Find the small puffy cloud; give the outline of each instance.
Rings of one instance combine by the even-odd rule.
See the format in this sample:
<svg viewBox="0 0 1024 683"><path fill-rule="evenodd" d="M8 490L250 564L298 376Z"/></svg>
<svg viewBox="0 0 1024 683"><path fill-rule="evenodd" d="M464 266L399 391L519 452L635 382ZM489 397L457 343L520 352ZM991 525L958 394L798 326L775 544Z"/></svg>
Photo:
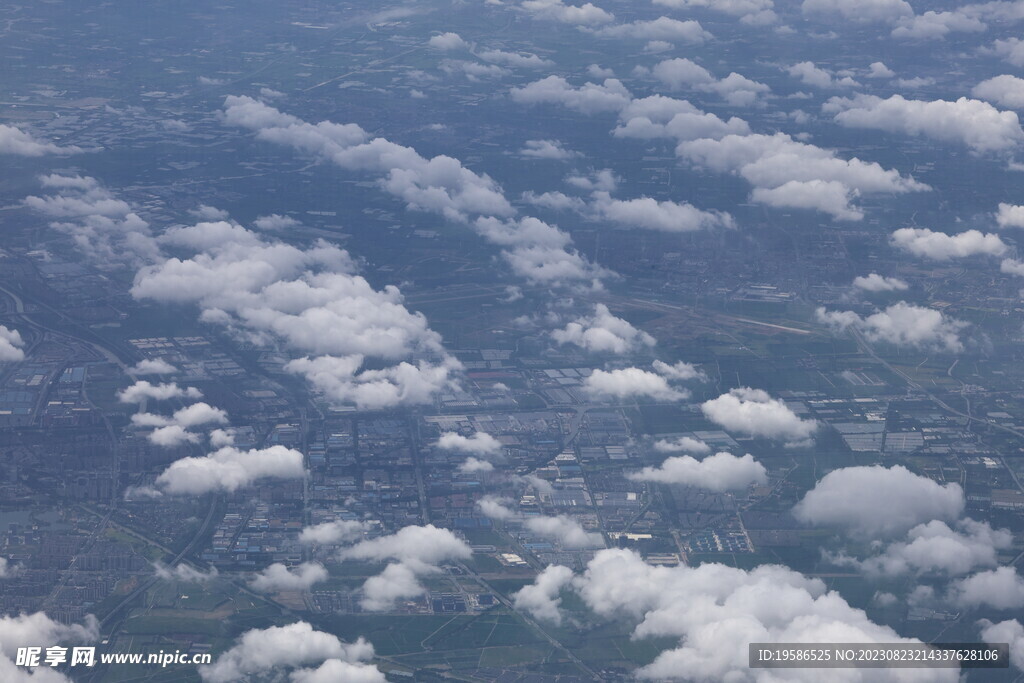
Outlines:
<svg viewBox="0 0 1024 683"><path fill-rule="evenodd" d="M592 208L599 218L626 226L666 232L687 232L718 227L732 228L735 224L733 218L726 212L701 210L686 202L658 201L649 197L644 197L627 200L615 200L606 192L596 192Z"/></svg>
<svg viewBox="0 0 1024 683"><path fill-rule="evenodd" d="M805 61L792 65L786 69L790 76L797 78L804 84L823 89L853 87L860 85L855 80L847 76L836 78L832 71L817 66L814 62Z"/></svg>
<svg viewBox="0 0 1024 683"><path fill-rule="evenodd" d="M317 664L333 659L354 663L371 659L375 655L372 645L360 637L355 643L344 643L334 635L316 630L308 623L300 621L288 625L249 630L242 634L231 648L221 654L211 665L201 666L198 670L203 680L209 683L228 683L260 677L283 669Z"/></svg>
<svg viewBox="0 0 1024 683"><path fill-rule="evenodd" d="M869 71L867 75L868 78L892 78L896 76L896 73L888 67L882 62L872 62L869 67Z"/></svg>
<svg viewBox="0 0 1024 683"><path fill-rule="evenodd" d="M660 375L669 379L681 381L694 380L706 381L707 377L703 372L692 364L681 361L671 365L659 360L655 360L652 364L653 369Z"/></svg>
<svg viewBox="0 0 1024 683"><path fill-rule="evenodd" d="M477 505L485 516L492 519L505 520L514 518L517 514L506 506L512 503L511 499L498 498L491 496L485 496L477 501Z"/></svg>
<svg viewBox="0 0 1024 683"><path fill-rule="evenodd" d="M741 23L754 26L762 26L771 24L776 22L778 18L773 9L774 5L773 0L653 0L654 4L674 9L705 8L709 10L740 18Z"/></svg>
<svg viewBox="0 0 1024 683"><path fill-rule="evenodd" d="M1000 270L1003 273L1020 277L1024 277L1024 262L1008 258L1001 261Z"/></svg>
<svg viewBox="0 0 1024 683"><path fill-rule="evenodd" d="M159 446L167 448L173 448L181 445L185 443L197 443L201 440L198 434L187 431L185 427L176 424L172 424L156 428L148 435L147 439L152 443Z"/></svg>
<svg viewBox="0 0 1024 683"><path fill-rule="evenodd" d="M171 464L156 480L156 484L168 494L197 495L214 491L234 492L240 488L247 487L263 478L294 479L305 477L302 452L277 445L267 448L242 451L232 446L225 446L204 457L183 458Z"/></svg>
<svg viewBox="0 0 1024 683"><path fill-rule="evenodd" d="M177 368L168 362L162 359L143 359L127 371L132 375L171 374L178 372Z"/></svg>
<svg viewBox="0 0 1024 683"><path fill-rule="evenodd" d="M449 432L443 433L435 444L437 448L480 456L493 456L500 455L503 446L499 440L487 433L479 431L468 437L462 435L455 432Z"/></svg>
<svg viewBox="0 0 1024 683"><path fill-rule="evenodd" d="M201 204L197 208L188 210L190 215L203 222L208 222L227 221L231 215L226 211L210 205Z"/></svg>
<svg viewBox="0 0 1024 683"><path fill-rule="evenodd" d="M164 383L156 385L144 380L139 380L134 384L118 393L119 402L140 404L148 400L155 400L160 401L175 398L183 398L196 399L202 397L202 392L193 387L181 388L175 383Z"/></svg>
<svg viewBox="0 0 1024 683"><path fill-rule="evenodd" d="M962 144L978 153L1003 151L1017 147L1024 139L1024 134L1016 113L998 110L990 104L979 100L962 97L955 101L937 100L933 101L909 100L898 94L885 99L875 96L861 94L851 98L831 98L823 107L824 112L833 114L836 122L846 127L874 129L913 136L922 136L942 141Z"/></svg>
<svg viewBox="0 0 1024 683"><path fill-rule="evenodd" d="M872 273L866 276L861 276L855 277L852 284L856 288L868 292L906 291L910 286L900 278L882 276L876 273Z"/></svg>
<svg viewBox="0 0 1024 683"><path fill-rule="evenodd" d="M854 567L870 577L894 577L906 575L925 575L958 576L965 575L979 567L993 567L998 565L998 551L1008 549L1013 543L1013 534L1005 529L995 530L987 523L964 518L952 527L940 520L935 520L916 526L908 532L906 540L891 543L880 553L861 560L844 556L830 558L838 564Z"/></svg>
<svg viewBox="0 0 1024 683"><path fill-rule="evenodd" d="M538 194L532 191L523 192L523 200L531 205L556 211L565 211L570 210L582 213L587 207L586 202L577 197L571 197L559 191L550 191Z"/></svg>
<svg viewBox="0 0 1024 683"><path fill-rule="evenodd" d="M951 584L948 591L947 600L957 606L964 608L990 607L999 610L1016 610L1024 607L1024 580L1011 565L974 574Z"/></svg>
<svg viewBox="0 0 1024 683"><path fill-rule="evenodd" d="M621 355L641 350L655 345L656 341L651 335L636 328L627 321L612 315L605 304L596 304L593 316L583 316L567 324L565 328L554 330L551 334L555 341L561 344L573 344L594 353L609 353Z"/></svg>
<svg viewBox="0 0 1024 683"><path fill-rule="evenodd" d="M535 534L558 542L563 548L574 549L604 547L604 540L600 533L585 531L578 521L566 515L542 516L527 518L524 523L525 527Z"/></svg>
<svg viewBox="0 0 1024 683"><path fill-rule="evenodd" d="M1013 227L1024 227L1024 206L1014 205L1000 202L996 216L996 221L1000 228Z"/></svg>
<svg viewBox="0 0 1024 683"><path fill-rule="evenodd" d="M671 41L692 44L703 44L706 40L710 40L715 37L703 28L697 20L688 20L682 21L662 16L652 20L640 20L629 23L613 25L594 30L594 35L606 38L617 38L650 41L654 40Z"/></svg>
<svg viewBox="0 0 1024 683"><path fill-rule="evenodd" d="M976 98L993 102L999 105L1015 109L1024 108L1024 79L1009 75L1000 75L978 83L971 91L971 95Z"/></svg>
<svg viewBox="0 0 1024 683"><path fill-rule="evenodd" d="M993 46L993 51L1007 62L1018 67L1024 66L1024 41L1016 37L1012 37L1007 39L994 41Z"/></svg>
<svg viewBox="0 0 1024 683"><path fill-rule="evenodd" d="M485 460L483 460L473 457L468 457L458 468L459 473L468 474L491 472L495 469L493 464Z"/></svg>
<svg viewBox="0 0 1024 683"><path fill-rule="evenodd" d="M901 228L892 233L890 240L893 245L915 255L941 261L978 255L1001 256L1009 249L997 234L985 233L972 229L953 235L935 231L925 228Z"/></svg>
<svg viewBox="0 0 1024 683"><path fill-rule="evenodd" d="M671 440L665 439L656 441L653 446L655 451L664 453L685 452L703 455L711 452L711 447L705 443L695 438L683 436Z"/></svg>
<svg viewBox="0 0 1024 683"><path fill-rule="evenodd" d="M220 575L216 567L211 567L209 571L202 571L184 563L171 567L158 563L154 565L154 570L157 577L163 580L174 580L183 582L206 583L215 579Z"/></svg>
<svg viewBox="0 0 1024 683"><path fill-rule="evenodd" d="M533 158L559 160L565 160L578 156L577 153L567 150L561 142L556 140L528 140L519 153L524 156Z"/></svg>
<svg viewBox="0 0 1024 683"><path fill-rule="evenodd" d="M1016 619L994 623L986 619L981 619L978 624L981 630L981 637L984 642L991 644L1008 643L1009 647L1011 664L1018 669L1024 670L1024 626Z"/></svg>
<svg viewBox="0 0 1024 683"><path fill-rule="evenodd" d="M422 360L414 364L404 361L392 366L379 369L359 371L365 357L359 354L343 357L327 355L314 358L305 357L292 360L284 366L286 370L303 376L332 402L340 404L353 404L361 410L378 410L403 405L418 405L431 403L436 393L452 385L458 364L452 359L437 364Z"/></svg>
<svg viewBox="0 0 1024 683"><path fill-rule="evenodd" d="M858 536L873 538L880 536L890 537L904 533L916 526L934 520L947 521L959 519L966 503L963 491L957 483L940 484L926 477L918 475L899 465L889 468L875 465L843 468L832 471L823 477L794 508L793 513L798 520L808 525L841 527Z"/></svg>
<svg viewBox="0 0 1024 683"><path fill-rule="evenodd" d="M469 45L459 34L452 32L445 33L433 36L428 40L428 45L433 48L446 51L460 49L469 49Z"/></svg>
<svg viewBox="0 0 1024 683"><path fill-rule="evenodd" d="M618 112L627 106L632 98L631 94L619 80L612 78L605 79L601 84L587 83L577 88L569 84L567 80L559 76L553 75L518 88L511 89L510 94L513 101L523 104L559 104L573 110L586 114L594 114L604 112Z"/></svg>
<svg viewBox="0 0 1024 683"><path fill-rule="evenodd" d="M831 22L873 23L878 22L890 23L905 17L914 17L914 11L910 4L904 0L804 0L801 6L802 14Z"/></svg>
<svg viewBox="0 0 1024 683"><path fill-rule="evenodd" d="M535 577L534 582L524 587L512 595L515 609L529 613L533 618L550 623L556 626L560 626L562 622L562 616L560 608L561 600L559 596L563 589L567 587L573 578L573 573L570 568L559 565L549 565Z"/></svg>
<svg viewBox="0 0 1024 683"><path fill-rule="evenodd" d="M929 10L922 14L911 17L904 17L899 20L897 27L892 30L891 35L895 38L921 40L937 40L945 38L949 33L956 32L976 33L985 31L988 27L980 20L960 12L934 11Z"/></svg>
<svg viewBox="0 0 1024 683"><path fill-rule="evenodd" d="M773 188L755 188L750 195L752 201L777 208L792 208L816 210L830 215L839 220L860 221L864 216L863 212L851 206L851 202L859 193L839 181L830 181L815 179L807 181L792 180Z"/></svg>
<svg viewBox="0 0 1024 683"><path fill-rule="evenodd" d="M61 147L55 144L42 141L14 126L0 123L0 154L9 154L30 157L36 157L48 154L73 154L81 152L81 148L75 146Z"/></svg>
<svg viewBox="0 0 1024 683"><path fill-rule="evenodd" d="M478 58L491 63L502 64L512 67L537 69L554 66L553 62L547 59L542 58L535 54L531 53L525 53L511 52L499 50L485 50L475 54Z"/></svg>
<svg viewBox="0 0 1024 683"><path fill-rule="evenodd" d="M301 532L298 539L300 543L307 544L334 545L351 542L362 538L364 534L369 528L368 523L352 520L336 520L304 528Z"/></svg>
<svg viewBox="0 0 1024 683"><path fill-rule="evenodd" d="M66 625L51 619L42 610L34 613L21 613L16 616L0 615L0 654L13 658L19 647L54 645L61 643L84 643L96 641L99 636L99 622L93 615L87 615L81 624L72 624Z"/></svg>
<svg viewBox="0 0 1024 683"><path fill-rule="evenodd" d="M520 8L538 18L563 23L579 26L591 26L609 23L614 20L614 15L589 2L578 6L565 4L562 0L525 0L520 4Z"/></svg>
<svg viewBox="0 0 1024 683"><path fill-rule="evenodd" d="M689 395L688 391L671 388L665 377L655 373L632 367L607 371L596 369L584 380L583 387L587 392L596 396L624 399L647 397L657 400L671 401L686 399Z"/></svg>
<svg viewBox="0 0 1024 683"><path fill-rule="evenodd" d="M328 572L322 564L315 562L305 562L291 569L282 563L276 563L272 564L254 576L249 582L249 587L256 591L267 593L283 591L307 591L316 583L324 581L328 578Z"/></svg>
<svg viewBox="0 0 1024 683"><path fill-rule="evenodd" d="M781 399L773 399L766 391L744 387L741 387L703 403L701 409L705 417L726 429L757 437L781 440L792 442L801 442L811 439L818 426L816 421L800 419Z"/></svg>
<svg viewBox="0 0 1024 683"><path fill-rule="evenodd" d="M253 226L259 230L264 231L274 231L285 230L300 225L299 221L291 217L277 214L272 214L258 217L253 221Z"/></svg>
<svg viewBox="0 0 1024 683"><path fill-rule="evenodd" d="M290 682L295 683L336 683L340 681L347 683L387 683L387 677L375 666L362 663L354 663L337 659L328 659L315 669L304 668L293 671L290 676Z"/></svg>
<svg viewBox="0 0 1024 683"><path fill-rule="evenodd" d="M20 334L17 330L10 329L0 324L0 362L11 362L24 360L25 356L23 349L24 342Z"/></svg>
<svg viewBox="0 0 1024 683"><path fill-rule="evenodd" d="M841 332L850 327L860 330L869 342L879 342L928 350L943 350L953 353L961 352L965 348L958 333L969 324L949 317L934 309L912 305L902 301L864 318L851 311L828 311L822 306L816 310L817 320Z"/></svg>
<svg viewBox="0 0 1024 683"><path fill-rule="evenodd" d="M698 460L690 456L669 457L658 468L646 467L639 472L628 475L629 480L689 486L720 492L744 489L752 484L767 484L767 470L749 454L739 457L726 452L720 452Z"/></svg>
<svg viewBox="0 0 1024 683"><path fill-rule="evenodd" d="M394 534L362 541L340 552L340 559L357 559L374 561L395 560L379 575L367 579L362 588L363 598L360 603L363 609L370 611L384 611L391 608L397 600L415 597L427 591L418 580L419 575L437 572L438 562L468 559L472 554L470 547L450 531L430 525L404 527Z"/></svg>

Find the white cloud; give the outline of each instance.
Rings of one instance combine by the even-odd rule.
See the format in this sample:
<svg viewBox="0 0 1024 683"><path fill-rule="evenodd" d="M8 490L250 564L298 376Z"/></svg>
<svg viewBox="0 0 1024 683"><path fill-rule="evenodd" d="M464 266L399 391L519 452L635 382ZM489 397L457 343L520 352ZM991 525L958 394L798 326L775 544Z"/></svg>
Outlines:
<svg viewBox="0 0 1024 683"><path fill-rule="evenodd" d="M445 33L433 36L428 40L428 45L433 48L445 51L465 49L469 49L469 45L459 34L452 32Z"/></svg>
<svg viewBox="0 0 1024 683"><path fill-rule="evenodd" d="M804 84L823 89L836 88L855 87L861 85L849 76L836 78L832 71L817 66L814 62L805 61L792 65L786 69L790 76L800 79Z"/></svg>
<svg viewBox="0 0 1024 683"><path fill-rule="evenodd" d="M861 23L884 22L894 22L902 17L913 16L914 12L909 3L904 0L804 0L801 7L802 12L806 15L823 19L828 21Z"/></svg>
<svg viewBox="0 0 1024 683"><path fill-rule="evenodd" d="M1012 37L1007 39L994 41L993 46L993 51L1007 62L1015 66L1024 66L1024 41L1016 37Z"/></svg>
<svg viewBox="0 0 1024 683"><path fill-rule="evenodd" d="M25 356L23 348L24 341L19 332L16 330L0 325L0 362L11 362L24 360Z"/></svg>
<svg viewBox="0 0 1024 683"><path fill-rule="evenodd" d="M978 83L970 92L973 97L989 101L1005 107L1016 109L1024 108L1024 79L1009 75L1000 75Z"/></svg>
<svg viewBox="0 0 1024 683"><path fill-rule="evenodd" d="M523 200L532 205L556 211L561 211L570 210L579 212L583 212L586 208L586 203L581 199L577 197L571 197L559 191L549 192L538 194L531 191L527 191L522 196Z"/></svg>
<svg viewBox="0 0 1024 683"><path fill-rule="evenodd" d="M274 626L264 629L255 629L244 632L232 647L220 655L213 664L199 667L200 676L210 683L230 683L234 681L250 679L282 669L316 664L333 659L354 663L371 659L375 655L372 645L360 637L355 643L344 643L332 634L314 630L309 623L300 621L284 626Z"/></svg>
<svg viewBox="0 0 1024 683"><path fill-rule="evenodd" d="M436 572L438 562L468 559L472 554L470 547L449 530L429 525L404 527L394 534L362 541L341 551L339 558L377 561L394 560L381 574L370 578L364 584L361 606L368 611L384 611L391 608L396 600L415 597L427 591L418 580L419 575Z"/></svg>
<svg viewBox="0 0 1024 683"><path fill-rule="evenodd" d="M573 577L573 571L568 567L557 565L547 565L535 578L533 583L524 587L512 595L515 609L527 612L537 620L549 622L556 626L560 626L562 622L562 614L560 609L561 599L559 595L569 584Z"/></svg>
<svg viewBox="0 0 1024 683"><path fill-rule="evenodd" d="M851 566L871 577L895 577L909 574L922 575L961 576L979 567L990 567L998 565L998 551L1008 549L1013 543L1013 534L1007 530L993 530L988 523L965 519L956 523L954 528L939 520L933 520L910 529L905 540L892 543L879 553L862 560L842 555L831 559L838 564Z"/></svg>
<svg viewBox="0 0 1024 683"><path fill-rule="evenodd" d="M278 214L271 214L269 215L257 217L253 222L253 226L259 230L264 231L279 231L289 229L301 224L297 219L291 217Z"/></svg>
<svg viewBox="0 0 1024 683"><path fill-rule="evenodd" d="M594 30L594 35L606 38L622 38L648 41L653 40L673 41L691 44L703 44L706 40L710 40L715 37L703 28L697 20L688 20L682 21L662 16L652 20L640 20L629 23L613 25Z"/></svg>
<svg viewBox="0 0 1024 683"><path fill-rule="evenodd" d="M490 472L495 469L493 464L485 460L483 460L473 457L468 457L458 468L458 472L465 474L472 474L477 473Z"/></svg>
<svg viewBox="0 0 1024 683"><path fill-rule="evenodd" d="M682 565L671 567L649 565L635 552L618 548L598 551L582 573L568 585L579 594L585 605L603 619L631 619L638 623L632 634L633 639L664 637L679 638L678 647L661 652L653 661L635 672L638 678L659 680L676 679L682 671L695 681L753 680L748 663L748 642L848 642L881 643L920 642L901 637L891 628L871 622L863 611L850 606L838 593L828 591L823 582L778 565L764 565L748 571L709 562L693 567ZM872 670L872 681L936 681L955 683L960 671L933 669L926 672L896 668ZM820 669L788 669L784 679L791 681L817 681L822 678Z"/></svg>
<svg viewBox="0 0 1024 683"><path fill-rule="evenodd" d="M704 8L732 16L739 17L741 22L748 25L761 26L775 23L778 17L773 10L774 4L772 0L653 0L654 4L676 9Z"/></svg>
<svg viewBox="0 0 1024 683"><path fill-rule="evenodd" d="M498 498L491 496L485 496L477 501L477 505L485 516L492 519L507 520L516 517L516 513L506 506L512 502L510 499Z"/></svg>
<svg viewBox="0 0 1024 683"><path fill-rule="evenodd" d="M718 79L705 69L687 58L677 58L663 61L653 67L652 75L672 89L687 87L699 91L717 93L732 106L748 106L754 104L759 96L770 92L769 86L749 79L737 73L733 72L724 78Z"/></svg>
<svg viewBox="0 0 1024 683"><path fill-rule="evenodd" d="M964 608L990 607L999 610L1016 610L1024 607L1024 580L1011 565L980 572L954 582L949 588L947 600L957 606Z"/></svg>
<svg viewBox="0 0 1024 683"><path fill-rule="evenodd" d="M565 4L562 0L524 0L520 6L523 10L539 18L579 26L590 26L608 23L614 20L614 15L588 2L578 6Z"/></svg>
<svg viewBox="0 0 1024 683"><path fill-rule="evenodd" d="M739 457L726 452L720 452L698 460L690 456L670 457L663 462L659 468L645 467L639 472L627 475L630 480L682 485L701 488L716 492L744 489L754 483L763 484L767 483L767 470L749 454Z"/></svg>
<svg viewBox="0 0 1024 683"><path fill-rule="evenodd" d="M664 377L658 374L633 367L608 371L596 369L584 380L583 387L587 392L596 396L620 399L628 399L646 397L657 400L666 401L682 400L689 396L689 392L672 388Z"/></svg>
<svg viewBox="0 0 1024 683"><path fill-rule="evenodd" d="M728 430L759 437L795 442L801 442L811 439L818 426L816 421L800 419L781 399L773 399L766 391L744 387L741 387L701 404L701 410L708 419Z"/></svg>
<svg viewBox="0 0 1024 683"><path fill-rule="evenodd" d="M861 94L851 98L831 98L823 107L824 112L833 114L836 122L846 127L874 129L914 136L923 136L942 141L960 143L979 153L1001 151L1017 147L1024 139L1024 134L1016 113L1009 111L999 111L987 102L962 97L955 101L937 100L933 101L909 100L897 94L885 99L875 96Z"/></svg>
<svg viewBox="0 0 1024 683"><path fill-rule="evenodd" d="M91 614L86 617L83 624L64 625L49 618L43 611L30 614L21 613L17 616L0 616L0 679L12 683L72 683L65 675L50 667L44 665L31 670L16 665L15 658L18 648L31 646L43 647L94 642L99 636L99 623Z"/></svg>
<svg viewBox="0 0 1024 683"><path fill-rule="evenodd" d="M514 102L525 104L558 104L585 114L594 114L604 112L618 112L627 106L632 98L631 94L619 80L612 78L606 79L600 84L588 82L578 88L571 86L567 80L559 76L552 75L518 88L511 88L510 95Z"/></svg>
<svg viewBox="0 0 1024 683"><path fill-rule="evenodd" d="M988 27L978 19L959 12L945 12L927 11L922 14L911 17L904 17L899 20L897 27L892 30L891 35L895 38L925 40L942 39L952 32L961 32L976 33L985 31Z"/></svg>
<svg viewBox="0 0 1024 683"><path fill-rule="evenodd" d="M899 346L906 346L927 350L943 350L954 353L962 351L964 346L958 333L969 324L946 316L937 310L913 305L901 301L864 318L851 311L828 311L822 306L816 310L817 320L841 332L851 326L860 330L868 341L889 343Z"/></svg>
<svg viewBox="0 0 1024 683"><path fill-rule="evenodd" d="M156 385L144 380L139 380L129 387L119 392L118 396L119 402L140 404L148 400L155 400L160 401L175 398L187 398L194 399L202 397L202 393L195 387L181 388L175 383L164 383Z"/></svg>
<svg viewBox="0 0 1024 683"><path fill-rule="evenodd" d="M592 208L599 218L626 226L666 232L687 232L718 227L730 228L735 226L733 218L726 212L701 210L688 203L678 203L670 201L658 201L649 197L644 197L627 200L615 200L606 192L595 192Z"/></svg>
<svg viewBox="0 0 1024 683"><path fill-rule="evenodd" d="M172 580L186 582L206 583L215 579L220 575L215 566L204 572L184 563L171 567L158 563L154 564L155 575L162 580Z"/></svg>
<svg viewBox="0 0 1024 683"><path fill-rule="evenodd" d="M304 528L301 532L298 539L300 543L307 544L336 545L361 539L370 526L366 522L352 520L336 520Z"/></svg>
<svg viewBox="0 0 1024 683"><path fill-rule="evenodd" d="M991 233L984 234L977 230L973 229L954 235L938 232L925 228L901 228L892 233L890 240L893 245L915 255L941 261L978 255L1000 256L1006 252L1008 248L998 235Z"/></svg>
<svg viewBox="0 0 1024 683"><path fill-rule="evenodd" d="M256 591L268 593L282 591L307 591L316 583L322 582L328 578L328 572L322 564L315 562L306 562L292 568L288 567L282 563L274 563L255 575L249 582L249 587Z"/></svg>
<svg viewBox="0 0 1024 683"><path fill-rule="evenodd" d="M1003 273L1011 275L1024 277L1024 262L1008 258L1001 261L1000 270Z"/></svg>
<svg viewBox="0 0 1024 683"><path fill-rule="evenodd" d="M57 220L50 223L50 227L70 236L78 249L99 267L108 269L125 264L138 265L160 257L160 250L150 231L149 224L135 213L127 202L116 198L91 177L51 175L39 177L43 187L56 190L55 194L40 196L27 196L23 202L26 207Z"/></svg>
<svg viewBox="0 0 1024 683"><path fill-rule="evenodd" d="M526 518L523 525L535 534L558 542L563 548L574 549L604 547L604 541L601 533L585 531L578 521L566 515L540 516Z"/></svg>
<svg viewBox="0 0 1024 683"><path fill-rule="evenodd" d="M909 287L908 284L899 278L882 276L876 273L872 273L866 276L858 276L854 278L852 286L863 291L872 292L906 291Z"/></svg>
<svg viewBox="0 0 1024 683"><path fill-rule="evenodd" d="M652 336L634 327L628 322L611 314L608 308L603 304L596 304L594 316L582 316L567 324L565 328L556 330L551 333L554 340L560 344L573 344L595 353L609 353L620 355L637 351L655 345L656 341Z"/></svg>
<svg viewBox="0 0 1024 683"><path fill-rule="evenodd" d="M851 206L851 200L858 196L859 192L838 181L815 180L805 181L792 180L773 188L755 188L750 195L752 201L778 208L792 208L816 210L830 215L839 220L859 221L864 217L863 212Z"/></svg>
<svg viewBox="0 0 1024 683"><path fill-rule="evenodd" d="M1003 203L998 204L998 211L996 215L996 221L1000 228L1013 227L1020 227L1024 228L1024 206L1014 205Z"/></svg>
<svg viewBox="0 0 1024 683"><path fill-rule="evenodd" d="M427 160L412 148L398 145L384 138L373 138L356 124L339 125L327 121L312 125L250 98L230 96L225 101L224 119L229 124L256 131L257 138L286 145L302 152L319 155L346 170L371 172L378 175L378 183L385 191L403 201L408 209L438 214L449 220L465 223L472 227L480 226L478 219L511 219L516 212L498 184L489 176L471 171L456 159L442 155ZM531 282L554 283L590 282L606 273L566 247L572 240L565 234L561 245L557 248L532 241L529 233L513 234L514 239L500 243L508 248L501 253L515 273ZM397 289L387 288L388 295L397 296ZM333 333L323 337L340 338L345 335ZM349 277L354 282L362 279Z"/></svg>
<svg viewBox="0 0 1024 683"><path fill-rule="evenodd" d="M823 477L794 508L793 515L803 523L819 526L840 526L856 535L871 538L882 536L890 537L901 534L918 525L933 520L954 520L959 518L965 506L963 490L957 483L940 484L928 478L917 475L900 465L889 468L875 465L843 468L832 471Z"/></svg>
<svg viewBox="0 0 1024 683"><path fill-rule="evenodd" d="M354 404L359 410L377 410L402 405L415 405L431 403L435 394L454 384L453 372L460 367L453 358L438 364L420 360L416 365L406 362L382 369L357 372L363 362L363 355L357 354L347 357L325 356L295 359L286 364L285 369L303 376L331 401L340 404Z"/></svg>
<svg viewBox="0 0 1024 683"><path fill-rule="evenodd" d="M1024 626L1016 619L994 623L986 619L982 619L977 623L981 629L981 639L990 644L1009 643L1010 662L1017 668L1024 671Z"/></svg>
<svg viewBox="0 0 1024 683"><path fill-rule="evenodd" d="M872 62L869 67L869 72L867 75L868 78L892 78L897 74L882 62Z"/></svg>
<svg viewBox="0 0 1024 683"><path fill-rule="evenodd" d="M290 676L291 683L334 683L341 681L348 683L387 683L387 678L376 666L360 663L353 663L337 659L328 659L316 669L299 669L292 672Z"/></svg>
<svg viewBox="0 0 1024 683"><path fill-rule="evenodd" d="M74 154L83 151L80 147L72 146L62 147L55 144L41 141L30 134L12 125L0 124L0 154L10 154L29 157L36 157L48 154Z"/></svg>
<svg viewBox="0 0 1024 683"><path fill-rule="evenodd" d="M672 365L656 359L652 364L653 369L659 374L669 379L681 381L695 380L706 381L707 378L704 372L693 365L682 361L677 362Z"/></svg>
<svg viewBox="0 0 1024 683"><path fill-rule="evenodd" d="M128 370L128 374L137 375L164 374L172 374L178 372L177 368L168 362L162 359L144 359Z"/></svg>
<svg viewBox="0 0 1024 683"><path fill-rule="evenodd" d="M684 436L669 440L659 440L655 442L653 447L655 451L664 453L683 452L699 454L701 455L710 453L712 449L706 443L694 438Z"/></svg>
<svg viewBox="0 0 1024 683"><path fill-rule="evenodd" d="M485 50L475 54L478 58L491 63L503 64L510 67L528 68L535 69L551 67L555 64L550 60L542 58L535 54L531 53L521 53L498 50Z"/></svg>
<svg viewBox="0 0 1024 683"><path fill-rule="evenodd" d="M264 478L295 479L304 477L303 455L298 451L276 445L263 449L254 449L243 451L231 446L225 446L203 457L191 457L178 460L170 465L155 481L168 494L197 495L213 491L233 492L237 489L250 486L257 481Z"/></svg>
<svg viewBox="0 0 1024 683"><path fill-rule="evenodd" d="M500 441L486 432L478 431L468 437L464 436L455 432L449 432L443 433L435 444L439 448L479 456L496 456L501 454L502 446Z"/></svg>
<svg viewBox="0 0 1024 683"><path fill-rule="evenodd" d="M528 140L525 144L524 148L519 151L521 155L534 158L558 160L565 160L578 156L577 153L567 150L561 142L556 140Z"/></svg>

